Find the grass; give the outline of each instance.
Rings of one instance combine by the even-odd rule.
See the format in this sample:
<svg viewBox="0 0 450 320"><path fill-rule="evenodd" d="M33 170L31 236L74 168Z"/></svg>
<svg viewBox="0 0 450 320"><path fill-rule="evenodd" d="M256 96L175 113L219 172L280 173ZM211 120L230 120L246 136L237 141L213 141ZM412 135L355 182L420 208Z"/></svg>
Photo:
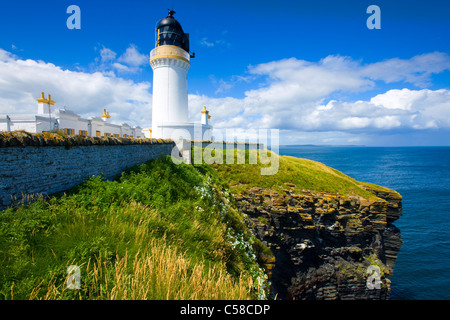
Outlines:
<svg viewBox="0 0 450 320"><path fill-rule="evenodd" d="M146 299L159 300L165 299L169 300L178 299L187 300L210 299L246 299L250 298L249 291L253 284L251 277L241 277L234 279L222 269L215 266L209 268L203 263L195 263L184 254L179 252L174 247L169 247L163 242L153 240L142 249L146 253L139 252L131 258L126 252L124 256L117 256L113 264L108 257L100 256L89 259L85 266L80 291L73 291L64 286L58 285L58 280L53 277L45 284L43 280L30 294L30 300L41 296L45 299L75 298L124 300L142 300Z"/></svg>
<svg viewBox="0 0 450 320"><path fill-rule="evenodd" d="M272 175L261 175L261 169L272 164L247 164L175 165L168 156L132 168L113 181L105 181L101 176L92 178L63 195L52 196L47 200L42 199L0 212L0 299L265 299L267 292L266 276L256 261L259 255L271 255L269 249L253 236L245 224L246 217L236 209L231 194L243 192L252 187L272 188L278 192L291 186L295 191L308 190L361 196L367 199L377 197L360 187L364 185L384 191L393 191L382 187L359 182L344 174L319 162L269 153L270 157L278 157L279 165L277 173ZM66 282L68 278L67 269L71 264L79 266L81 273L81 289L68 289ZM252 151L247 151L242 154L248 160ZM235 164L238 155L235 150Z"/></svg>
<svg viewBox="0 0 450 320"><path fill-rule="evenodd" d="M250 156L249 152L257 152L255 151L246 151L245 156L247 160L245 164L237 164L236 159L234 164L227 164L225 160L220 164L212 164L211 167L215 169L220 178L228 182L230 189L233 193L242 193L252 187L257 187L272 188L277 191L281 191L287 188L286 184L295 184L294 191L308 190L320 192L338 193L342 195L353 195L360 196L367 199L374 199L378 197L362 188L361 185L372 185L370 184L357 181L341 172L316 161L288 156L278 156L274 153L267 150L269 157L278 157L278 171L272 175L261 175L261 168L268 167L272 164L264 164L260 161L259 150L256 156L258 160L257 164L249 164L248 160ZM389 189L378 186L376 187L388 191ZM224 151L224 160L226 156L226 151Z"/></svg>
<svg viewBox="0 0 450 320"><path fill-rule="evenodd" d="M231 197L213 170L206 166L174 165L169 156L142 165L124 173L115 181L106 181L101 177L94 177L64 195L54 196L47 200L40 199L32 204L8 209L0 212L0 299L252 299L265 297L265 281L263 271L256 262L257 250L261 245L245 226L242 214L234 207ZM81 273L81 288L77 290L66 288L67 270L68 265L79 265Z"/></svg>

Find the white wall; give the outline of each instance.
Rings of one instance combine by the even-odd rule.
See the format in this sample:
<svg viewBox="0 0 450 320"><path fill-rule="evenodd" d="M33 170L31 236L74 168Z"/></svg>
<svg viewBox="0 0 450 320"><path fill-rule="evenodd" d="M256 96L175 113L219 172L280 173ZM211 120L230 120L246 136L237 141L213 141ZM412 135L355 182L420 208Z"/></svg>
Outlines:
<svg viewBox="0 0 450 320"><path fill-rule="evenodd" d="M104 129L104 123L102 120L98 119L91 119L91 131L90 136L94 137L97 136L96 131L100 131L100 136L103 136L105 132Z"/></svg>
<svg viewBox="0 0 450 320"><path fill-rule="evenodd" d="M49 124L48 119L44 119L48 121L45 121L39 120L39 118L34 116L30 119L14 119L12 116L9 127L10 131L23 130L27 131L28 132L36 132L37 127L39 126L43 127L45 126L47 132L49 129ZM6 128L6 123L5 126Z"/></svg>
<svg viewBox="0 0 450 320"><path fill-rule="evenodd" d="M80 130L82 130L88 132L89 130L89 121L85 119L81 119L79 116L75 115L66 114L62 113L58 113L58 115L59 129L63 130L67 128L69 129L73 129L74 130L74 134L80 134Z"/></svg>

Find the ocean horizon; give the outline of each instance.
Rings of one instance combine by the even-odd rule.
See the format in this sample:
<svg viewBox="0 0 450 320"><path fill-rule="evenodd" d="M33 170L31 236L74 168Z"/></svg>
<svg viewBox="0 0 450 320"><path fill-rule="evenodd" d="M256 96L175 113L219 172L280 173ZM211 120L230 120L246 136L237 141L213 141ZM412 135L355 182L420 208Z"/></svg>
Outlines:
<svg viewBox="0 0 450 320"><path fill-rule="evenodd" d="M393 224L401 230L403 244L394 266L394 274L390 278L391 282L391 300L450 300L450 278L448 274L450 270L450 241L449 237L450 225L450 146L409 147L332 146L314 145L280 145L279 154L318 161L336 169L359 181L369 182L393 189L399 192L403 198L403 215Z"/></svg>

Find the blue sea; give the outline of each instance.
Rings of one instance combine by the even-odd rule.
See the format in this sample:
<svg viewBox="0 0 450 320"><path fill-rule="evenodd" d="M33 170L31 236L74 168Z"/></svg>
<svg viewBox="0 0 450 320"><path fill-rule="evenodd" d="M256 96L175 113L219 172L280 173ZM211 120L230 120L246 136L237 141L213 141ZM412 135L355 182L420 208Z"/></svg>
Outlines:
<svg viewBox="0 0 450 320"><path fill-rule="evenodd" d="M450 294L450 147L372 147L308 146L280 146L279 155L287 155L319 161L340 171L360 181L370 182L396 190L403 196L403 215L394 223L400 230L402 234L403 244L395 263L394 274L391 278L391 300L450 300Z"/></svg>

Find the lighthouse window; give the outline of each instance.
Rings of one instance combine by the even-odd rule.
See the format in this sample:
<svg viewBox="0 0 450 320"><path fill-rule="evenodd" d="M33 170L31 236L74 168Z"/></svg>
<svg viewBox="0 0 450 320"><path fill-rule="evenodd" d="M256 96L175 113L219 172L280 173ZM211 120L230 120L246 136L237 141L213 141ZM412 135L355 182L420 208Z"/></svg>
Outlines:
<svg viewBox="0 0 450 320"><path fill-rule="evenodd" d="M164 26L166 27L161 27L159 30L159 45L173 45L181 47L183 47L183 41L184 35L180 31L173 28L169 26Z"/></svg>

